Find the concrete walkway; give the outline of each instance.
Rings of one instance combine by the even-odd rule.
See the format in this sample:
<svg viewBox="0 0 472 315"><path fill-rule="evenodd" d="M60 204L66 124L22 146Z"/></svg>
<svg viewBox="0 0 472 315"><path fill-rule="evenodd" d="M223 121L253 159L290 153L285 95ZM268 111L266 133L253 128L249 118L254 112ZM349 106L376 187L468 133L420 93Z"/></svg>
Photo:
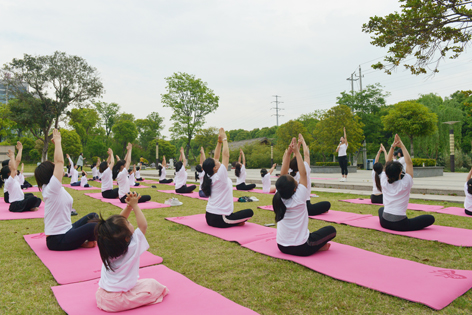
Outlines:
<svg viewBox="0 0 472 315"><path fill-rule="evenodd" d="M421 178L415 178L410 199L416 199L446 201L463 203L465 194L463 188L468 173L444 173L444 176ZM340 174L320 174L322 173L311 174L312 182L312 191L317 192L348 193L370 196L372 189L373 183L371 175L373 171L362 170L358 170L357 173L349 173L347 182L340 182ZM246 183L254 183L261 187L261 182L260 169L247 169L247 174ZM145 169L141 171L141 175L147 177L158 177L158 170ZM194 172L188 171L188 181L194 180ZM174 170L167 170L167 177L174 178ZM235 182L234 170L230 172L230 178ZM272 177L272 183L275 184L277 177Z"/></svg>

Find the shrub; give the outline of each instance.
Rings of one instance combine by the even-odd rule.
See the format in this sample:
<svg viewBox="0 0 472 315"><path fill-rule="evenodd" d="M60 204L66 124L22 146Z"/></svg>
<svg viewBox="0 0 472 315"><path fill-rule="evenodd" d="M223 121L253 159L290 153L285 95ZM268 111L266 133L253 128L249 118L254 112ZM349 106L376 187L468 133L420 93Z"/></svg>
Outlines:
<svg viewBox="0 0 472 315"><path fill-rule="evenodd" d="M417 158L413 158L412 161L414 167L422 167L424 162L424 166L436 166L436 160L434 159L429 159Z"/></svg>
<svg viewBox="0 0 472 315"><path fill-rule="evenodd" d="M317 162L316 161L315 166L339 166L339 163L337 162ZM348 162L348 166L352 165L350 164L352 163Z"/></svg>
<svg viewBox="0 0 472 315"><path fill-rule="evenodd" d="M37 149L33 149L29 151L29 156L32 162L36 162L41 160L41 154Z"/></svg>

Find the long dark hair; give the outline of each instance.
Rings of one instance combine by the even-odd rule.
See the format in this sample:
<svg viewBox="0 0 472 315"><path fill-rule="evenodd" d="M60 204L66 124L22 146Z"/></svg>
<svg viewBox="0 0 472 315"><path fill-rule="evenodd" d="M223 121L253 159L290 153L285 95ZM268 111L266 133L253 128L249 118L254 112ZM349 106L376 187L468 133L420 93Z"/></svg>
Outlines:
<svg viewBox="0 0 472 315"><path fill-rule="evenodd" d="M375 172L375 182L377 189L381 192L382 192L381 183L380 184L380 179L379 175L382 173L383 169L383 165L379 162L378 162L374 164L373 168Z"/></svg>
<svg viewBox="0 0 472 315"><path fill-rule="evenodd" d="M215 160L212 158L208 158L203 162L202 167L205 172L203 182L201 186L201 190L204 192L207 197L211 197L211 192L212 180L210 177L214 174ZM223 165L219 167L224 167L224 165Z"/></svg>
<svg viewBox="0 0 472 315"><path fill-rule="evenodd" d="M0 188L2 188L4 184L4 183L8 178L11 172L9 167L10 166L6 165L4 166L3 166L0 172L1 176L0 177Z"/></svg>
<svg viewBox="0 0 472 315"><path fill-rule="evenodd" d="M204 170L203 169L201 165L199 163L197 166L196 164L195 170L200 173Z"/></svg>
<svg viewBox="0 0 472 315"><path fill-rule="evenodd" d="M50 180L54 174L54 165L55 164L50 161L44 161L38 166L36 168L34 172L35 177L39 190L41 190L43 185L45 185L49 184Z"/></svg>
<svg viewBox="0 0 472 315"><path fill-rule="evenodd" d="M268 173L267 169L261 169L260 173L261 175L261 177L263 177Z"/></svg>
<svg viewBox="0 0 472 315"><path fill-rule="evenodd" d="M124 216L118 215L112 215L105 221L100 213L99 219L93 220L98 223L95 228L95 234L101 258L106 270L114 271L111 265L110 260L121 256L127 252L129 244L131 240L132 234L129 229L127 220Z"/></svg>
<svg viewBox="0 0 472 315"><path fill-rule="evenodd" d="M275 215L275 221L277 222L281 221L284 217L285 213L287 209L285 205L281 199L290 199L295 192L295 188L296 186L294 178L290 176L286 175L281 175L277 180L275 184L277 191L273 198L272 203Z"/></svg>
<svg viewBox="0 0 472 315"><path fill-rule="evenodd" d="M398 180L403 168L401 163L396 161L391 161L386 164L385 169L386 176L388 177L388 183L392 184L393 183Z"/></svg>
<svg viewBox="0 0 472 315"><path fill-rule="evenodd" d="M467 190L469 194L472 194L472 179L470 179L467 183L468 190L467 188Z"/></svg>
<svg viewBox="0 0 472 315"><path fill-rule="evenodd" d="M175 171L178 172L180 171L183 166L183 162L181 161L179 161L175 163Z"/></svg>
<svg viewBox="0 0 472 315"><path fill-rule="evenodd" d="M296 157L293 157L291 161L290 162L289 166L292 171L290 174L292 177L295 177L298 171L298 166Z"/></svg>
<svg viewBox="0 0 472 315"><path fill-rule="evenodd" d="M239 177L240 176L242 164L238 162L236 162L235 165L235 173L236 177Z"/></svg>
<svg viewBox="0 0 472 315"><path fill-rule="evenodd" d="M163 165L162 167L162 165L158 165L159 177L161 176L162 172Z"/></svg>
<svg viewBox="0 0 472 315"><path fill-rule="evenodd" d="M99 172L102 173L108 168L108 163L105 161L104 161L100 163L99 166Z"/></svg>
<svg viewBox="0 0 472 315"><path fill-rule="evenodd" d="M113 166L112 175L114 181L117 177L120 171L121 166L124 166L126 164L125 160L120 160Z"/></svg>

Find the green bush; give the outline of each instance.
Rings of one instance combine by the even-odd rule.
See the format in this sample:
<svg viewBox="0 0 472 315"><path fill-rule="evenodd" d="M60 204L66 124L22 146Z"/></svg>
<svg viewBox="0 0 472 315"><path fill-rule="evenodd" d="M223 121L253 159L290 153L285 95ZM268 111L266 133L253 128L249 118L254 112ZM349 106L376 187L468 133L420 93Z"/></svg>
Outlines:
<svg viewBox="0 0 472 315"><path fill-rule="evenodd" d="M29 156L32 162L37 162L41 160L41 154L37 149L33 149L29 151Z"/></svg>
<svg viewBox="0 0 472 315"><path fill-rule="evenodd" d="M436 160L434 159L429 159L417 158L413 158L412 160L414 168L415 167L422 167L424 162L424 166L436 166Z"/></svg>
<svg viewBox="0 0 472 315"><path fill-rule="evenodd" d="M315 166L339 166L339 163L337 162L317 162L316 161ZM352 163L348 162L348 166L352 165L350 164Z"/></svg>

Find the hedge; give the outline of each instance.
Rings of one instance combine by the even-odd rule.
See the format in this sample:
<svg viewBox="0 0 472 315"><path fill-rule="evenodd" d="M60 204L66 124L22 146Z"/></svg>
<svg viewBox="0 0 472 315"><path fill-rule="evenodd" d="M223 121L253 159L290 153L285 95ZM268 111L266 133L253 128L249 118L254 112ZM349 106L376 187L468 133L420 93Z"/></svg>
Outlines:
<svg viewBox="0 0 472 315"><path fill-rule="evenodd" d="M422 167L424 162L424 166L436 166L436 160L434 159L429 159L417 158L413 158L412 160L414 168L415 167Z"/></svg>
<svg viewBox="0 0 472 315"><path fill-rule="evenodd" d="M316 161L315 166L339 166L339 163L337 162L317 162ZM348 162L348 166L352 165L350 164L352 163Z"/></svg>

